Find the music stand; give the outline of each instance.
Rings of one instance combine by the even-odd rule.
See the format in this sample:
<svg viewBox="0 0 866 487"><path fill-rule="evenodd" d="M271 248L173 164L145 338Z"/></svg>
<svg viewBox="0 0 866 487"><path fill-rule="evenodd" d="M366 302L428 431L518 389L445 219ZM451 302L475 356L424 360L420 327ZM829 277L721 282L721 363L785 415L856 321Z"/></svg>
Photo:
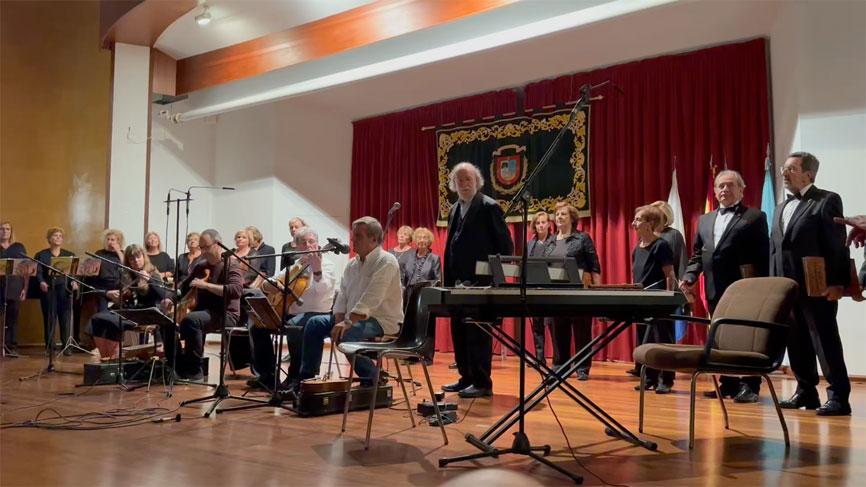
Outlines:
<svg viewBox="0 0 866 487"><path fill-rule="evenodd" d="M284 404L278 390L280 382L279 378L280 374L280 364L279 355L282 351L284 331L281 319L272 306L266 296L252 296L245 298L253 313L258 317L264 328L271 330L277 333L278 337L277 342L277 351L275 354L275 382L273 390L269 390L271 397L267 402L261 403L238 406L217 410L218 414L225 411L248 409L263 407L279 407L289 411L293 410ZM287 286L292 284L288 282Z"/></svg>
<svg viewBox="0 0 866 487"><path fill-rule="evenodd" d="M37 265L27 259L15 258L8 258L4 259L0 259L0 326L2 326L0 341L3 345L0 349L0 356L17 358L20 356L8 348L6 340L7 308L6 300L18 300L22 291L27 289L29 278L36 275ZM10 281L17 284L12 285ZM17 283L21 284L19 287Z"/></svg>
<svg viewBox="0 0 866 487"><path fill-rule="evenodd" d="M166 315L158 308L153 307L148 308L136 309L123 309L113 310L112 313L139 326L155 325L162 329L169 329L174 325L174 321ZM158 346L154 338L154 357L151 358L151 365L149 378L147 384L140 384L133 386L127 386L128 390L134 390L147 385L148 391L152 381L153 373L156 363L160 360L156 352ZM142 368L126 381L134 381L136 376L145 368ZM163 373L163 384L165 387L165 377Z"/></svg>
<svg viewBox="0 0 866 487"><path fill-rule="evenodd" d="M82 260L76 257L73 262L71 270L68 274L78 277L92 277L98 275L102 263L97 259L90 258ZM63 354L66 350L71 348L79 351L83 353L91 354L91 352L82 347L78 342L76 336L72 336L75 329L73 307L72 303L74 299L72 288L68 288L70 301L68 330L67 339L61 350L57 355L58 357ZM82 296L79 292L79 298Z"/></svg>

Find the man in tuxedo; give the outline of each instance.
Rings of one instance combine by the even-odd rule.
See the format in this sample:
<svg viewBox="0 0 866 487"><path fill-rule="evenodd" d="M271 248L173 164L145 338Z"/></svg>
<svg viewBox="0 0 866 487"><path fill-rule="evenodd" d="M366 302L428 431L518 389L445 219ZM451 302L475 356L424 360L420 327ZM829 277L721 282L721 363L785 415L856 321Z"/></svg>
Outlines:
<svg viewBox="0 0 866 487"><path fill-rule="evenodd" d="M444 261L444 284L448 286L467 283L478 285L489 285L492 279L476 276L475 271L476 261L486 261L491 254L509 255L513 254L513 243L504 219L503 210L493 199L478 192L485 184L479 169L470 163L463 162L456 165L450 173L449 188L457 193L459 199L450 209L448 231ZM492 365L492 338L477 325L465 322L458 318L451 318L451 331L457 366L460 377L457 382L441 387L445 392L459 392L460 397L472 398L492 395L491 369Z"/></svg>
<svg viewBox="0 0 866 487"><path fill-rule="evenodd" d="M838 303L849 277L849 255L844 227L835 223L834 218L843 216L843 204L838 194L817 188L813 184L819 168L819 159L807 152L795 152L790 155L781 169L786 190L791 193L787 200L776 207L771 236L770 259L770 275L792 278L799 284L799 293L792 312L791 332L788 347L790 363L798 382L795 394L781 403L781 407L793 409L803 408L816 409L817 415L849 415L851 411L849 401L850 385L836 318ZM822 257L825 263L827 289L822 297L808 297L807 292L803 257ZM816 386L819 381L815 357L816 353L825 377L829 384L827 401L821 406Z"/></svg>
<svg viewBox="0 0 866 487"><path fill-rule="evenodd" d="M745 276L741 269L748 265L753 277L768 276L769 239L766 216L762 211L747 207L741 203L743 196L745 184L740 174L732 170L724 170L717 175L714 182L714 192L720 206L714 211L700 217L693 247L693 253L680 284L681 289L688 294L694 294L694 285L701 273L705 276L705 294L711 315L728 286ZM721 395L731 397L738 403L757 403L761 377L738 377L721 376ZM716 392L705 392L706 397L715 397Z"/></svg>

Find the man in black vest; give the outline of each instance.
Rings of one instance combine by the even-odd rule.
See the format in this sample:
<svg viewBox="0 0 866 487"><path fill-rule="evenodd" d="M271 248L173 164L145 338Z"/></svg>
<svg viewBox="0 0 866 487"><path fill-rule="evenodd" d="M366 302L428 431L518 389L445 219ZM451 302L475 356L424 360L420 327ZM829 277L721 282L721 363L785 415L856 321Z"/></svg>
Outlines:
<svg viewBox="0 0 866 487"><path fill-rule="evenodd" d="M745 266L749 266L751 277L768 276L769 235L766 215L762 211L744 206L741 202L745 184L740 174L732 170L724 170L717 175L714 182L714 193L721 207L700 217L693 247L693 254L679 287L686 293L693 294L693 287L702 271L705 277L705 294L711 315L727 287L744 276ZM761 377L738 377L721 376L721 395L732 397L739 403L757 403ZM715 397L715 391L704 393L708 397Z"/></svg>
<svg viewBox="0 0 866 487"><path fill-rule="evenodd" d="M513 244L500 206L491 198L478 192L484 185L483 177L477 167L467 162L456 164L450 174L449 188L458 193L459 200L450 209L448 232L444 261L444 285L449 286L460 284L489 285L492 279L475 276L476 261L486 261L491 254L512 255ZM451 331L455 352L455 358L460 377L457 382L441 387L445 392L458 392L461 397L479 397L492 395L491 369L492 365L492 338L478 326L456 318L451 319Z"/></svg>
<svg viewBox="0 0 866 487"><path fill-rule="evenodd" d="M798 382L796 393L779 405L784 408L797 409L803 407L816 410L818 415L850 415L850 385L836 318L839 300L849 279L849 254L844 227L833 222L835 217L843 217L843 204L838 194L820 189L813 185L820 164L815 156L806 152L796 152L790 155L781 169L785 187L791 194L787 200L776 207L771 237L770 258L770 275L792 278L799 284L799 292L792 314L791 333L788 345L790 364ZM825 263L827 289L821 297L808 297L803 261L803 257L822 257ZM816 363L816 353L824 375L829 384L827 401L821 406L816 386L819 381Z"/></svg>

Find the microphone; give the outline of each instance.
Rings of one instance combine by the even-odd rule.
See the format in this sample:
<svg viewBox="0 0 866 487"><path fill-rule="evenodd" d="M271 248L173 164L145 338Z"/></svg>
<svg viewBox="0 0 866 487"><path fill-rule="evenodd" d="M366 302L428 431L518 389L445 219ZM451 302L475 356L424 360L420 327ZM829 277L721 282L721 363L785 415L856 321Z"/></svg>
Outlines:
<svg viewBox="0 0 866 487"><path fill-rule="evenodd" d="M328 244L332 246L338 253L345 254L350 254L350 249L349 245L343 244L339 239L333 238L327 238Z"/></svg>
<svg viewBox="0 0 866 487"><path fill-rule="evenodd" d="M618 85L615 83L613 83L613 85L614 89L620 93L620 94L625 95L625 91Z"/></svg>
<svg viewBox="0 0 866 487"><path fill-rule="evenodd" d="M399 202L395 202L392 206L388 213L388 215L390 215L401 208L401 204Z"/></svg>
<svg viewBox="0 0 866 487"><path fill-rule="evenodd" d="M181 414L178 413L176 416L172 417L166 417L158 418L151 420L154 423L160 423L173 421L176 422L180 422L181 420Z"/></svg>

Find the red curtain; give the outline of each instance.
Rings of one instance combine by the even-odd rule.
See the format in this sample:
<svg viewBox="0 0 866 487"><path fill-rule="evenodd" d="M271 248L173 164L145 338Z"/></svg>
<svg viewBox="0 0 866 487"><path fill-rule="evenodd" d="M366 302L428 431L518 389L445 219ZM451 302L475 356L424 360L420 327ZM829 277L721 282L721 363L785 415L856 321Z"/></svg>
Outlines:
<svg viewBox="0 0 866 487"><path fill-rule="evenodd" d="M690 250L698 218L704 211L710 155L720 170L726 166L741 172L747 184L744 204L759 208L765 156L770 136L766 41L761 39L682 54L659 57L534 83L522 88L524 108L535 108L577 100L581 86L610 80L626 92L620 95L610 84L597 91L605 99L592 104L590 132L590 169L591 217L581 220L582 229L591 235L599 252L604 283L631 283L631 251L638 242L630 226L635 207L668 198L675 155L680 195L685 219L687 245ZM421 131L422 127L514 112L518 109L518 92L509 90L484 94L355 122L354 127L351 205L352 219L368 214L383 219L394 201L401 201L402 209L396 213L386 240L386 249L396 244L395 230L401 225L424 226L433 229L437 239L432 250L441 256L444 248L445 229L435 229L438 178L435 145L435 130ZM597 355L597 359L630 361L635 335L626 333ZM444 322L438 324L437 349L451 350L450 334ZM705 337L702 329L692 328L686 340L694 344ZM520 226L513 226L513 234L520 236Z"/></svg>

